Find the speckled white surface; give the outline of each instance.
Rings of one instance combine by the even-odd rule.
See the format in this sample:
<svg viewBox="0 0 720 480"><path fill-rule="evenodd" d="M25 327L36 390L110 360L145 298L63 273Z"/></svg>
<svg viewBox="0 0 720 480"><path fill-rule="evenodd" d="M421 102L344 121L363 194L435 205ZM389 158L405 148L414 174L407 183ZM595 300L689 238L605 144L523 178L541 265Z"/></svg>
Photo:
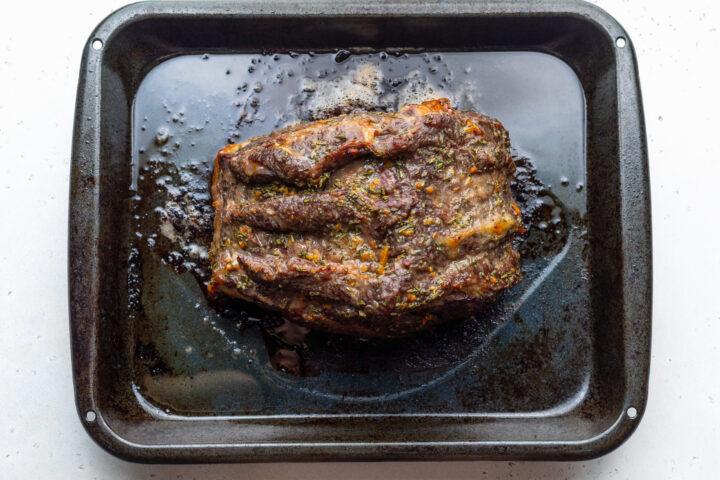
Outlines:
<svg viewBox="0 0 720 480"><path fill-rule="evenodd" d="M720 175L719 124L716 113L720 108L720 4L716 1L643 1L599 0L595 2L616 17L631 35L638 53L650 149L654 248L654 314L650 400L641 425L625 445L601 459L577 463L470 462L434 463L219 465L211 466L145 466L119 461L96 446L84 432L74 408L69 349L66 267L66 243L69 163L75 91L83 43L96 24L124 1L97 0L77 2L12 2L4 6L0 15L0 224L2 230L0 258L0 478L161 478L176 479L207 478L351 479L580 478L716 478L720 467L720 347L720 313L718 272L720 264L717 179Z"/></svg>

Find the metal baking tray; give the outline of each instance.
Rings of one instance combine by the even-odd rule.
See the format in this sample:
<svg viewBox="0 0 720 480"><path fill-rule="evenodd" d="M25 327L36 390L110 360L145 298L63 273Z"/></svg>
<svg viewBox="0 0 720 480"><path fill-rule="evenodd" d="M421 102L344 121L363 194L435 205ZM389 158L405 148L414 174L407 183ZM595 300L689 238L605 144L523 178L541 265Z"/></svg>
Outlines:
<svg viewBox="0 0 720 480"><path fill-rule="evenodd" d="M620 445L636 428L646 406L651 326L651 239L647 149L636 59L628 34L603 10L580 1L396 2L269 2L173 2L132 4L112 14L98 25L85 46L78 88L72 158L69 240L70 316L76 403L83 424L96 443L123 459L148 462L495 459L583 459L601 455ZM181 223L207 206L207 177L215 151L226 143L262 134L349 99L392 107L407 98L447 94L455 105L498 117L509 130L518 159L530 158L545 199L562 205L563 232L522 260L526 279L488 311L408 339L376 343L318 335L298 350L277 343L267 327L274 315L247 305L209 305L196 278L205 247L191 238L208 232ZM280 368L299 354L308 357L301 376ZM173 241L183 244L181 255L166 246Z"/></svg>

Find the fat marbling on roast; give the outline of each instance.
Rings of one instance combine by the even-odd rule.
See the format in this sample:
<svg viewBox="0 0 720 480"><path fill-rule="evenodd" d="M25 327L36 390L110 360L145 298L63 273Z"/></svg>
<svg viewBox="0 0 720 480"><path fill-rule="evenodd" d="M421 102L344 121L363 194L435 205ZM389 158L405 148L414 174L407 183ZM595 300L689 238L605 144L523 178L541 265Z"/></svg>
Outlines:
<svg viewBox="0 0 720 480"><path fill-rule="evenodd" d="M519 254L512 246L514 233L522 231L520 212L512 197L510 183L515 167L509 152L509 136L500 122L479 113L452 109L447 98L402 107L397 113L372 112L348 114L314 122L303 122L220 150L215 160L212 189L215 212L210 293L222 292L281 312L286 319L316 329L362 337L397 337L413 333L443 321L468 315L491 302L500 291L520 282Z"/></svg>

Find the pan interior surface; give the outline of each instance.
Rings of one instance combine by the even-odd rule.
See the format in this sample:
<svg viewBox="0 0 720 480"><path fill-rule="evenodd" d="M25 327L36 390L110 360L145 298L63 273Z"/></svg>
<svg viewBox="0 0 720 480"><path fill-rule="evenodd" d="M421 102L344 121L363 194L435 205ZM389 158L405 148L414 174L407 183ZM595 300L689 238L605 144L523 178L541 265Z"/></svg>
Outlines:
<svg viewBox="0 0 720 480"><path fill-rule="evenodd" d="M130 296L139 305L129 311L134 339L134 385L143 406L166 415L256 415L385 413L432 413L499 413L532 414L570 408L586 395L593 360L590 345L589 294L583 274L585 195L585 100L580 81L569 66L551 55L533 52L438 52L389 55L383 52L352 55L342 52L314 54L199 54L174 57L151 68L139 86L132 111L132 165L128 190L135 227L125 233L130 277L143 280L130 286ZM448 96L454 108L475 110L500 119L510 133L515 157L528 160L563 214L563 225L541 222L531 227L548 231L554 243L524 249L524 281L490 309L414 337L394 341L364 342L328 335L311 335L297 348L276 348L260 324L274 314L237 302L223 310L209 306L203 294L212 217L208 192L214 154L225 143L240 142L302 120L318 119L357 108L394 111L404 104ZM311 365L296 365L303 354ZM528 202L552 201L543 196Z"/></svg>

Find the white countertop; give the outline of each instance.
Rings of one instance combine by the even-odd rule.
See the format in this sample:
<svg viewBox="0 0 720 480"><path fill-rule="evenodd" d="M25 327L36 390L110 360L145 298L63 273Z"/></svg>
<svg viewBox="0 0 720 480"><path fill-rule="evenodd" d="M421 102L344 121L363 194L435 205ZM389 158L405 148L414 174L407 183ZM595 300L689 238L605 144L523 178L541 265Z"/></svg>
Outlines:
<svg viewBox="0 0 720 480"><path fill-rule="evenodd" d="M70 362L67 293L67 216L72 122L81 51L90 32L103 17L124 4L122 0L98 0L75 2L14 2L4 6L0 19L0 219L3 243L0 259L0 478L179 478L339 478L351 479L570 478L716 478L720 469L720 346L720 261L717 180L720 176L720 124L716 116L720 106L720 4L716 1L595 1L623 25L633 40L639 60L649 143L653 211L654 287L652 357L649 402L642 422L632 437L616 451L596 460L572 463L481 462L282 464L167 466L136 465L116 459L95 445L85 432L75 412Z"/></svg>

